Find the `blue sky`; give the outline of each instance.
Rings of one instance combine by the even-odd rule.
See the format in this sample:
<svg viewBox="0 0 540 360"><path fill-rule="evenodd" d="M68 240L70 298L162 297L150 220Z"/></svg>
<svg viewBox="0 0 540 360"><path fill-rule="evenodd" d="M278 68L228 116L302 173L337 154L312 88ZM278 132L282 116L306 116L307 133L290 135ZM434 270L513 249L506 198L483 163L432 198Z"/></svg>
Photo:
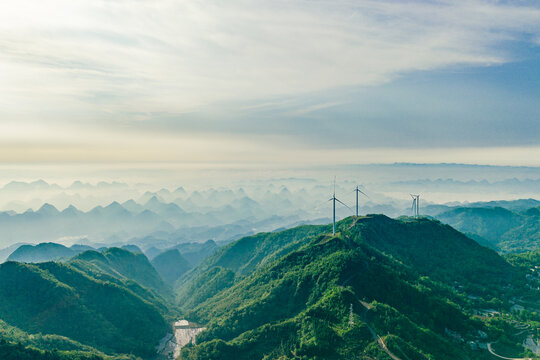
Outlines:
<svg viewBox="0 0 540 360"><path fill-rule="evenodd" d="M0 162L14 163L162 161L196 163L315 164L358 162L459 162L510 165L540 165L540 7L533 1L506 2L496 1L302 1L180 1L164 0L148 2L139 0L53 1L25 0L0 4Z"/></svg>

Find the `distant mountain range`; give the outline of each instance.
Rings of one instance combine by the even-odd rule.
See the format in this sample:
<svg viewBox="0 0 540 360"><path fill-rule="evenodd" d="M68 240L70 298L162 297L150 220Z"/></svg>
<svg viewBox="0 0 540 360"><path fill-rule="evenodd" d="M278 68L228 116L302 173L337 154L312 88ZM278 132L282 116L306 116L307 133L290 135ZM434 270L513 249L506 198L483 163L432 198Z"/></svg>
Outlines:
<svg viewBox="0 0 540 360"><path fill-rule="evenodd" d="M61 211L49 204L44 204L36 211L29 210L22 213L0 212L0 226L3 230L0 236L0 244L10 244L20 242L60 242L64 241L92 243L102 243L106 246L111 244L130 243L139 245L143 247L160 246L164 248L183 242L199 242L211 239L218 241L232 240L257 231L268 231L298 221L297 217L270 216L261 218L249 214L264 214L260 205L256 202L245 197L234 206L227 205L225 208L212 210L206 213L187 213L175 203L164 203L154 194L143 205L131 200L121 203L113 202L106 206L98 206L86 212L80 211L72 205ZM146 241L148 236L163 244ZM196 228L192 224L200 224ZM244 219L239 221L234 219Z"/></svg>

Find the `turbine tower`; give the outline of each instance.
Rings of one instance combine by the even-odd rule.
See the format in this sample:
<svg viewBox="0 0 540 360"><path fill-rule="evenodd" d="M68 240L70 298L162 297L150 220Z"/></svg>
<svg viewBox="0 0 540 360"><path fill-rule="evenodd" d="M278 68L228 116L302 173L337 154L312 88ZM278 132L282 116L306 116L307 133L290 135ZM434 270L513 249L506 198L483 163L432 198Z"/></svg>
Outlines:
<svg viewBox="0 0 540 360"><path fill-rule="evenodd" d="M420 200L420 196L419 194L415 195L414 194L410 194L413 200L412 201L412 207L413 217L418 218L420 215L420 206L419 204Z"/></svg>
<svg viewBox="0 0 540 360"><path fill-rule="evenodd" d="M358 217L358 194L360 193L369 198L365 193L360 190L358 184L354 190L356 194L356 217Z"/></svg>
<svg viewBox="0 0 540 360"><path fill-rule="evenodd" d="M331 198L327 201L332 201L333 203L333 236L335 236L335 232L336 214L336 201L340 203L352 211L349 206L348 206L344 203L335 197L335 180L334 178L334 190L332 198Z"/></svg>

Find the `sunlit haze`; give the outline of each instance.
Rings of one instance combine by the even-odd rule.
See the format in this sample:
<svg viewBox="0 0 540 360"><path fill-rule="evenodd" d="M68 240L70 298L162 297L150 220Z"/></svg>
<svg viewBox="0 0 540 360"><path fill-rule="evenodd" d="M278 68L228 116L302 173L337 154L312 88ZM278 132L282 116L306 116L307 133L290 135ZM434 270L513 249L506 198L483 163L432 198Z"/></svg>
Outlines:
<svg viewBox="0 0 540 360"><path fill-rule="evenodd" d="M291 166L399 162L436 163L440 162L540 166L540 73L538 69L540 38L540 8L535 2L479 1L235 1L81 1L4 1L0 6L0 162L13 164L158 162L190 164L287 167Z"/></svg>

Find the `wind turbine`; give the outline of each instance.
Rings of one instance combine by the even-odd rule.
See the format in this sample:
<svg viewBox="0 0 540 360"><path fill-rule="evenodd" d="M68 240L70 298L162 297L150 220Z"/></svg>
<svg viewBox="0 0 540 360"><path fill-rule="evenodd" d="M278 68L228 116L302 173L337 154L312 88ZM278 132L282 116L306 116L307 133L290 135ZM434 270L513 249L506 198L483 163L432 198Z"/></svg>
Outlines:
<svg viewBox="0 0 540 360"><path fill-rule="evenodd" d="M352 209L344 203L335 197L335 178L334 180L334 190L332 198L331 198L327 201L332 201L333 203L333 236L335 236L335 232L336 214L336 201L340 203L352 211Z"/></svg>
<svg viewBox="0 0 540 360"><path fill-rule="evenodd" d="M416 218L420 217L419 216L419 208L420 210L419 204L420 200L420 196L419 194L415 195L414 194L410 194L413 200L412 201L412 208L413 216Z"/></svg>
<svg viewBox="0 0 540 360"><path fill-rule="evenodd" d="M360 193L369 198L365 193L360 190L358 184L354 190L356 194L356 217L358 217L358 194Z"/></svg>

